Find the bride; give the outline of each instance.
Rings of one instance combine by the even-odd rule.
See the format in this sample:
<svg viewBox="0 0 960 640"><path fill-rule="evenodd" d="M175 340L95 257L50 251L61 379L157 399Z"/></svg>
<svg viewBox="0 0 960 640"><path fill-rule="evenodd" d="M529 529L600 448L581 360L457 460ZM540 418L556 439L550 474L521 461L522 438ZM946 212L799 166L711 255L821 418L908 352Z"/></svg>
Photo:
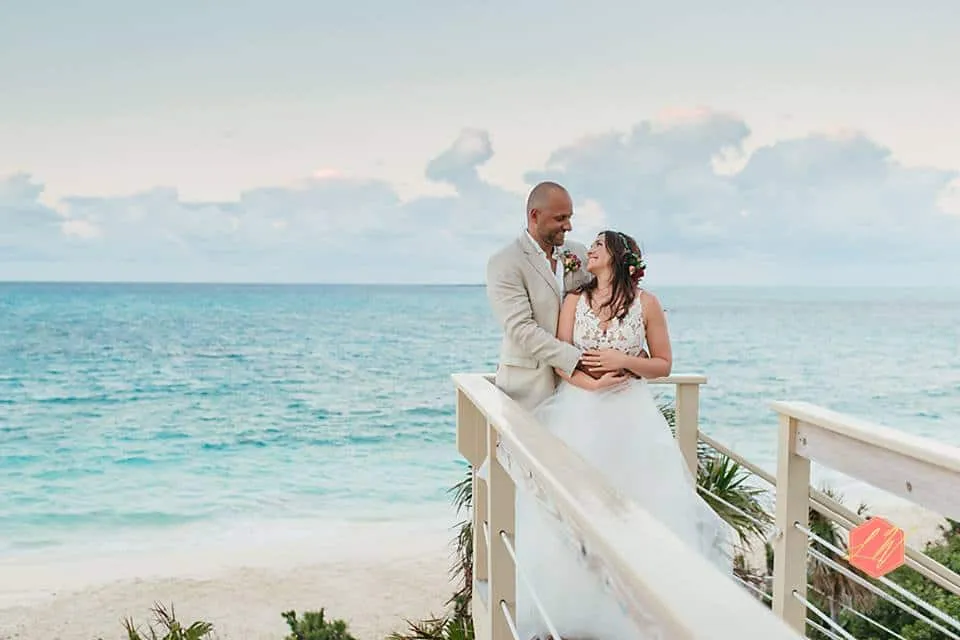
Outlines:
<svg viewBox="0 0 960 640"><path fill-rule="evenodd" d="M540 423L605 476L606 481L667 526L681 540L713 562L722 572L731 573L728 527L696 493L695 484L645 379L669 375L672 365L671 347L664 313L655 295L637 287L645 268L637 243L625 234L607 230L599 234L587 253L587 268L596 278L580 291L567 295L561 308L557 336L583 350L582 367L571 376L558 372L562 379L556 393L533 410ZM516 552L519 566L554 626L563 637L625 640L657 637L653 631L636 628L595 574L590 572L559 523L532 494L517 487ZM517 580L517 628L521 640L546 639L550 634L524 582Z"/></svg>

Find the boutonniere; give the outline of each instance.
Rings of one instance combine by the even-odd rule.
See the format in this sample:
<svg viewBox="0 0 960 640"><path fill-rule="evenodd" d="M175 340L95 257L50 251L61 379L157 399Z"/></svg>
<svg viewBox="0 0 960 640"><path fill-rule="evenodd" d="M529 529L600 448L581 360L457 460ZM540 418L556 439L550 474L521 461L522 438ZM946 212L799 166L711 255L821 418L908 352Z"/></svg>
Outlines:
<svg viewBox="0 0 960 640"><path fill-rule="evenodd" d="M573 252L569 250L564 250L562 253L562 258L564 266L564 273L567 274L579 270L581 266L581 262L578 256Z"/></svg>

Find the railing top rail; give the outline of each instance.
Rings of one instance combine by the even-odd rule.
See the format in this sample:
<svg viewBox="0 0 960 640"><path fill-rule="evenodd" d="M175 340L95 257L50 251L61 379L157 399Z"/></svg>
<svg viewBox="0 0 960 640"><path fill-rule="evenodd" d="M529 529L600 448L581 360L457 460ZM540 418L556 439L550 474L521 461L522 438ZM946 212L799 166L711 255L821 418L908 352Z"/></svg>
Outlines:
<svg viewBox="0 0 960 640"><path fill-rule="evenodd" d="M776 401L771 406L777 413L794 419L799 422L843 436L852 440L935 466L945 471L960 473L960 448L911 434L805 402Z"/></svg>
<svg viewBox="0 0 960 640"><path fill-rule="evenodd" d="M661 378L649 379L646 381L650 384L687 384L706 385L708 380L706 376L701 374L674 374Z"/></svg>
<svg viewBox="0 0 960 640"><path fill-rule="evenodd" d="M492 384L484 374L453 374L453 379L457 387L498 431L504 454L513 468L510 476L529 475L550 498L567 523L595 556L602 574L606 576L628 610L640 618L645 612L663 623L666 637L693 640L715 639L720 629L744 640L797 640L801 637L732 580L719 573L700 556L692 552L663 525L631 501L624 498L604 481L602 474L557 440L537 423L534 417Z"/></svg>
<svg viewBox="0 0 960 640"><path fill-rule="evenodd" d="M667 384L684 385L706 385L709 379L703 374L673 374L669 376L647 380L648 384L667 385ZM485 378L492 381L495 377L495 374L490 373L488 374L454 374L457 375L481 375Z"/></svg>

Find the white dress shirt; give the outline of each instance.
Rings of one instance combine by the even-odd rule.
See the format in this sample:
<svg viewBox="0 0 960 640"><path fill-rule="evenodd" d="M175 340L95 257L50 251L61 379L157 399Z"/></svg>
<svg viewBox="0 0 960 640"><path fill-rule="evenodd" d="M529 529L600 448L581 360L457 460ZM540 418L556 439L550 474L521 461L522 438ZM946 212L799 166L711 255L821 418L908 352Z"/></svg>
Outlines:
<svg viewBox="0 0 960 640"><path fill-rule="evenodd" d="M564 292L564 268L562 252L562 247L554 247L553 256L556 261L556 266L553 271L557 284L557 291L562 299ZM524 233L532 245L545 261L550 270L550 260L542 248L530 234L525 229Z"/></svg>

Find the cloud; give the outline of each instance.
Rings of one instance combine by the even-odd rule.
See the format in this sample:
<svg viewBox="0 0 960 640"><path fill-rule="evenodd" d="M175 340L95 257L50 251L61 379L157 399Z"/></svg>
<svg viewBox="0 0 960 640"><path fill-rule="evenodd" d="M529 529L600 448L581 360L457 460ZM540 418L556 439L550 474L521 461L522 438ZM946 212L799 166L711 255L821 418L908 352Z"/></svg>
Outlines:
<svg viewBox="0 0 960 640"><path fill-rule="evenodd" d="M951 183L942 193L938 203L938 207L947 214L960 217L960 177Z"/></svg>
<svg viewBox="0 0 960 640"><path fill-rule="evenodd" d="M434 181L448 184L460 190L470 191L484 187L478 173L478 168L493 157L493 149L488 132L476 129L465 129L451 146L428 163L425 173L427 178Z"/></svg>
<svg viewBox="0 0 960 640"><path fill-rule="evenodd" d="M71 236L84 239L98 238L101 234L100 228L87 220L64 220L60 226L61 232L66 236Z"/></svg>
<svg viewBox="0 0 960 640"><path fill-rule="evenodd" d="M726 274L740 282L754 273L768 281L803 281L819 268L824 281L834 281L840 272L873 273L890 265L924 265L917 278L959 266L958 171L902 166L885 147L858 132L823 133L775 142L746 155L744 149L751 132L746 122L733 115L700 109L667 111L626 131L585 137L555 149L540 168L525 173L526 182L554 179L568 186L577 205L574 236L584 241L607 225L635 234L650 255L651 277L663 266L662 281L712 282ZM348 176L335 169L321 169L292 186L264 187L243 192L234 202L201 202L184 199L175 189L162 187L122 197L64 197L54 209L41 203L43 183L22 173L0 180L0 278L45 278L284 281L481 282L486 256L520 232L525 194L508 191L483 179L479 170L496 152L488 132L466 129L424 167L426 178L450 187L451 194L403 200L389 182Z"/></svg>
<svg viewBox="0 0 960 640"><path fill-rule="evenodd" d="M8 262L16 260L42 260L54 258L54 248L60 241L60 225L63 219L56 211L39 203L45 187L25 174L15 174L0 180L0 270L4 261Z"/></svg>

